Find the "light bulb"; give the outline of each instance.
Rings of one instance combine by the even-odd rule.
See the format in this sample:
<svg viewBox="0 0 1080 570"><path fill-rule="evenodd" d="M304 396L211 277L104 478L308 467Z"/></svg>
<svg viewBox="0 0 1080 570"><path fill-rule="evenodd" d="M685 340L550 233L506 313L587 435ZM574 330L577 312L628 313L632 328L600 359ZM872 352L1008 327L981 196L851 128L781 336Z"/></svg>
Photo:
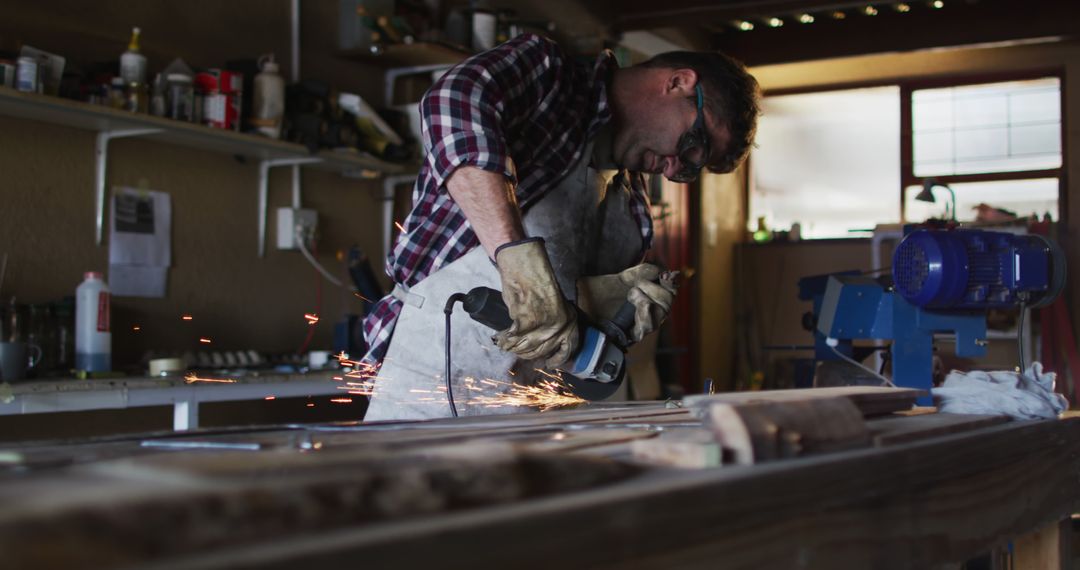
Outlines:
<svg viewBox="0 0 1080 570"><path fill-rule="evenodd" d="M807 13L803 13L798 16L799 22L803 24L808 24L813 23L815 19L812 15Z"/></svg>

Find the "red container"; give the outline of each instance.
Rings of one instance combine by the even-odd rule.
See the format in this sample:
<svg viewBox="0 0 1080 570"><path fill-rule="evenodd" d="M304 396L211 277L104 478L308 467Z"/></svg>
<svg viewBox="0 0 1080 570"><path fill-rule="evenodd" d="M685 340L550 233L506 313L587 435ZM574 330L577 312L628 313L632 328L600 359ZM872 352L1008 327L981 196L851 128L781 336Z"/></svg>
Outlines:
<svg viewBox="0 0 1080 570"><path fill-rule="evenodd" d="M203 120L206 125L217 128L239 130L241 121L243 78L242 73L216 69L211 69L198 73L195 77L195 86L203 95Z"/></svg>

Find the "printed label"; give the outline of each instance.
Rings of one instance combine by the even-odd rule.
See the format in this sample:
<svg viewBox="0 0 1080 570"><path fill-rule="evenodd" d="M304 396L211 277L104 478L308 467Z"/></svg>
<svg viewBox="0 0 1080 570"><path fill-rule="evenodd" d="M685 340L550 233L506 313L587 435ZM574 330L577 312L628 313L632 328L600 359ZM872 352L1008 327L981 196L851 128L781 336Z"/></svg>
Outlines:
<svg viewBox="0 0 1080 570"><path fill-rule="evenodd" d="M110 294L102 290L99 294L97 320L97 332L110 332Z"/></svg>

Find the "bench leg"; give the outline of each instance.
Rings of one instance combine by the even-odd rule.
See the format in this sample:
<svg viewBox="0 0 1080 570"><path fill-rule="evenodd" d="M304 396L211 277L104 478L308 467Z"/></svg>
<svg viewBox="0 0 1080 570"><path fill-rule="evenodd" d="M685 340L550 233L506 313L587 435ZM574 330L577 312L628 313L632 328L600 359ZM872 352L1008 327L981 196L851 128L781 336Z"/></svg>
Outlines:
<svg viewBox="0 0 1080 570"><path fill-rule="evenodd" d="M1071 546L1072 528L1071 518L1051 523L1020 537L1014 541L1013 550L1013 570L1072 570L1072 550Z"/></svg>

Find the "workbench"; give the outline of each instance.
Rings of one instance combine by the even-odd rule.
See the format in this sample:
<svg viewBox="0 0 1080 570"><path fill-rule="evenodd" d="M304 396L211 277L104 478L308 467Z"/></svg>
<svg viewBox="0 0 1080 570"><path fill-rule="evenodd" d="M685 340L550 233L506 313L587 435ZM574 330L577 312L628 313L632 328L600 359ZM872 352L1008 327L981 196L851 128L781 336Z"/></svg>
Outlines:
<svg viewBox="0 0 1080 570"><path fill-rule="evenodd" d="M173 410L173 430L180 431L199 428L199 405L205 402L259 400L268 397L283 398L292 397L336 395L342 394L341 383L332 379L341 372L324 371L303 374L275 372L227 376L233 382L187 382L183 376L153 377L132 377L109 379L58 379L28 380L7 384L0 394L0 415L51 413L153 406L171 406Z"/></svg>
<svg viewBox="0 0 1080 570"><path fill-rule="evenodd" d="M1075 417L1041 421L1009 421L1004 417L946 415L926 409L866 417L868 446L747 465L677 468L644 461L634 453L635 443L702 427L701 414L673 403L591 404L572 410L401 423L298 425L17 445L0 452L0 548L7 568L128 567L153 568L657 568L836 569L951 568L979 554L1013 545L1015 557L1033 549L1020 545L1032 531L1054 529L1080 507L1080 421ZM1041 540L1042 555L1060 543Z"/></svg>

